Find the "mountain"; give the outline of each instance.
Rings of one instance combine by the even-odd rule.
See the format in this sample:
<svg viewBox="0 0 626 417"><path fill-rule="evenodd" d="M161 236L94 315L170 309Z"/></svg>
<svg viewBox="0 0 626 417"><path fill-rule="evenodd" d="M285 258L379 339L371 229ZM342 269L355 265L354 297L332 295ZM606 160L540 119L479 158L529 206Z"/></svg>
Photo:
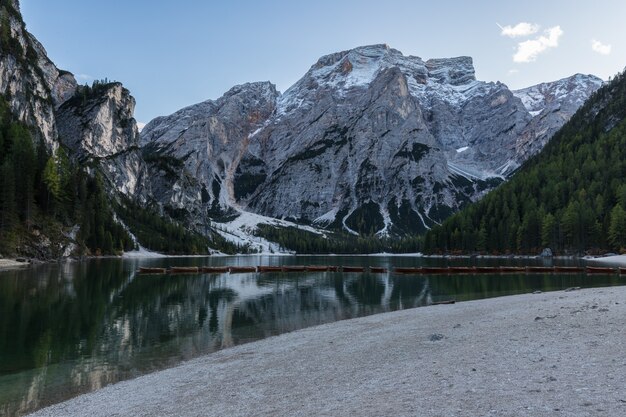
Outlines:
<svg viewBox="0 0 626 417"><path fill-rule="evenodd" d="M145 157L162 165L154 197L161 205L185 212L197 225L246 212L359 234L398 235L423 232L498 185L548 142L549 138L572 116L585 99L603 83L596 76L580 75L514 92L502 83L477 81L471 57L427 60L405 55L385 45L372 45L321 57L299 81L281 95L270 82L252 83L235 87L218 100L210 100L149 122L140 135Z"/></svg>
<svg viewBox="0 0 626 417"><path fill-rule="evenodd" d="M0 93L7 98L11 110L17 120L33 128L37 140L42 139L50 149L56 145L58 134L54 114L56 108L72 96L76 90L77 84L72 74L58 69L47 56L45 49L27 30L24 22L19 11L19 4L17 0L5 0L0 3L0 75Z"/></svg>
<svg viewBox="0 0 626 417"><path fill-rule="evenodd" d="M569 121L554 136L541 152L531 159L505 184L427 233L424 244L427 252L539 253L545 246L558 254L601 253L626 250L626 113L626 74L622 73L595 92ZM561 90L542 85L522 92L526 106L537 106L537 111L544 108L541 96L557 97Z"/></svg>
<svg viewBox="0 0 626 417"><path fill-rule="evenodd" d="M140 150L137 126L133 116L135 100L120 82L94 82L92 86L79 86L71 73L58 69L47 56L45 49L26 29L17 0L0 0L0 253L4 255L18 255L40 259L56 259L73 255L116 254L136 248L143 242L156 250L171 253L207 253L209 247L235 252L236 248L219 237L207 232L204 237L190 231L164 214L147 206L151 192L149 180L150 169Z"/></svg>
<svg viewBox="0 0 626 417"><path fill-rule="evenodd" d="M520 99L533 118L525 130L520 136L515 145L515 149L519 161L523 161L539 152L564 123L580 108L593 92L597 90L602 84L600 80L594 77L578 74L552 83L544 83L520 90L514 91L514 95Z"/></svg>
<svg viewBox="0 0 626 417"><path fill-rule="evenodd" d="M27 32L16 0L0 0L0 169L4 175L0 184L0 251L44 258L81 254L112 254L142 246L167 253L205 253L213 249L231 253L250 250L275 251L282 249L275 242L293 241L301 248L344 250L355 245L345 234L365 236L412 236L428 230L508 178L526 159L540 150L554 133L601 83L596 77L581 75L513 92L505 84L477 81L471 57L426 60L405 55L385 45L371 45L324 56L295 84L282 94L269 82L249 83L234 87L220 98L189 106L169 116L154 119L139 133L133 116L135 100L120 82L98 81L91 86L79 86L71 73L56 68L41 44ZM337 246L326 243L338 232L341 236ZM303 245L301 233L309 233L308 243ZM381 249L370 240L364 247Z"/></svg>

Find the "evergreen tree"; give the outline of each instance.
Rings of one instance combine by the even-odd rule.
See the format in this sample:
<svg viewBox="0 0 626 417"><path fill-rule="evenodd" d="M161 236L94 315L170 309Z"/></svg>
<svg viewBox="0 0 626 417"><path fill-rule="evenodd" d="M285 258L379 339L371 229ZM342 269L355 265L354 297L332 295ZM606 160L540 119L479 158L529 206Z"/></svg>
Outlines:
<svg viewBox="0 0 626 417"><path fill-rule="evenodd" d="M57 163L55 156L51 156L48 160L44 168L43 173L43 181L47 188L48 204L49 206L60 200L61 190L61 180L59 174Z"/></svg>
<svg viewBox="0 0 626 417"><path fill-rule="evenodd" d="M12 124L9 130L9 136L12 142L11 157L14 162L14 170L17 208L21 219L29 226L33 213L35 179L37 172L36 156L30 134L26 128L17 124Z"/></svg>
<svg viewBox="0 0 626 417"><path fill-rule="evenodd" d="M556 244L557 238L557 234L556 221L554 215L549 213L543 217L541 228L541 242L542 246L547 247L554 248Z"/></svg>
<svg viewBox="0 0 626 417"><path fill-rule="evenodd" d="M0 233L9 231L14 225L16 220L15 187L14 168L11 160L6 160L0 167Z"/></svg>
<svg viewBox="0 0 626 417"><path fill-rule="evenodd" d="M424 239L424 251L429 252L467 250L472 237L477 236L479 250L496 253L505 253L511 250L527 253L535 251L539 246L550 246L555 252L578 253L586 251L593 253L622 248L622 210L626 205L626 185L624 181L626 174L626 75L622 72L612 82L601 87L557 133L540 153L525 163L512 178L482 199L428 232Z"/></svg>
<svg viewBox="0 0 626 417"><path fill-rule="evenodd" d="M626 247L626 212L618 202L611 211L610 218L610 223L608 237L609 242L614 249L619 250Z"/></svg>

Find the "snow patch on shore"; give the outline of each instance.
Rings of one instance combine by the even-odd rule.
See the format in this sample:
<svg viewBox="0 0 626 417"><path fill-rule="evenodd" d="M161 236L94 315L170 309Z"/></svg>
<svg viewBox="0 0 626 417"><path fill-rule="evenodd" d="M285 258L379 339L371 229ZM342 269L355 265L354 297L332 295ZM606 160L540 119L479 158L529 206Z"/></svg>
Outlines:
<svg viewBox="0 0 626 417"><path fill-rule="evenodd" d="M600 258L596 258L588 259L589 262L600 263L610 265L617 265L621 266L626 267L626 255L616 255L612 256L609 256Z"/></svg>
<svg viewBox="0 0 626 417"><path fill-rule="evenodd" d="M139 249L131 251L126 252L121 256L124 258L129 258L133 259L142 258L164 258L170 256L163 254L157 252L151 251L139 245Z"/></svg>

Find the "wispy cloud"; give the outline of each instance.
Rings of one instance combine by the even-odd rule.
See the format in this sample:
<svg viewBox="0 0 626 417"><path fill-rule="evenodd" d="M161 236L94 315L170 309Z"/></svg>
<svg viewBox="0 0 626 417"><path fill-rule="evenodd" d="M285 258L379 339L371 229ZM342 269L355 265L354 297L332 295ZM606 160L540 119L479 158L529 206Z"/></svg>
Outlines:
<svg viewBox="0 0 626 417"><path fill-rule="evenodd" d="M608 55L611 53L612 47L610 44L604 44L601 42L597 40L593 39L592 42L592 50L602 55Z"/></svg>
<svg viewBox="0 0 626 417"><path fill-rule="evenodd" d="M504 27L496 23L501 30L501 35L513 38L518 37L529 36L538 32L541 26L525 22L521 22L514 26L508 25Z"/></svg>
<svg viewBox="0 0 626 417"><path fill-rule="evenodd" d="M560 26L555 26L544 31L544 34L534 39L521 42L517 45L517 50L513 57L513 61L519 63L526 63L535 61L539 55L550 49L558 47L560 37L563 35L563 31Z"/></svg>
<svg viewBox="0 0 626 417"><path fill-rule="evenodd" d="M507 73L507 75L512 76L519 73L519 70L517 69L510 69Z"/></svg>
<svg viewBox="0 0 626 417"><path fill-rule="evenodd" d="M83 81L85 82L90 81L96 79L92 76L87 74L75 74L75 78L79 81Z"/></svg>

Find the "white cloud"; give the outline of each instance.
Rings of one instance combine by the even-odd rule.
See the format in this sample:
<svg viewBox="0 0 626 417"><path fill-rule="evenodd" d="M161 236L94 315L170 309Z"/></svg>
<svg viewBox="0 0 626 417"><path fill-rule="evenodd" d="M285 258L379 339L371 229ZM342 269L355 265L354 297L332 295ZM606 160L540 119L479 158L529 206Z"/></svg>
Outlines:
<svg viewBox="0 0 626 417"><path fill-rule="evenodd" d="M510 69L507 74L510 76L514 75L519 73L519 70L517 69Z"/></svg>
<svg viewBox="0 0 626 417"><path fill-rule="evenodd" d="M564 32L559 26L555 26L544 31L544 35L539 36L535 39L525 41L518 44L516 52L513 57L513 61L519 63L526 63L535 61L538 55L545 52L549 49L558 47L560 37L562 36Z"/></svg>
<svg viewBox="0 0 626 417"><path fill-rule="evenodd" d="M612 47L610 44L604 44L601 42L597 40L593 39L592 42L592 50L600 54L604 55L608 55L611 53Z"/></svg>
<svg viewBox="0 0 626 417"><path fill-rule="evenodd" d="M141 122L137 121L136 123L137 125L138 131L141 132L146 125L146 123Z"/></svg>
<svg viewBox="0 0 626 417"><path fill-rule="evenodd" d="M537 33L541 27L538 25L525 22L521 22L514 26L507 25L503 27L498 24L501 30L501 35L513 38L516 37L528 36Z"/></svg>

